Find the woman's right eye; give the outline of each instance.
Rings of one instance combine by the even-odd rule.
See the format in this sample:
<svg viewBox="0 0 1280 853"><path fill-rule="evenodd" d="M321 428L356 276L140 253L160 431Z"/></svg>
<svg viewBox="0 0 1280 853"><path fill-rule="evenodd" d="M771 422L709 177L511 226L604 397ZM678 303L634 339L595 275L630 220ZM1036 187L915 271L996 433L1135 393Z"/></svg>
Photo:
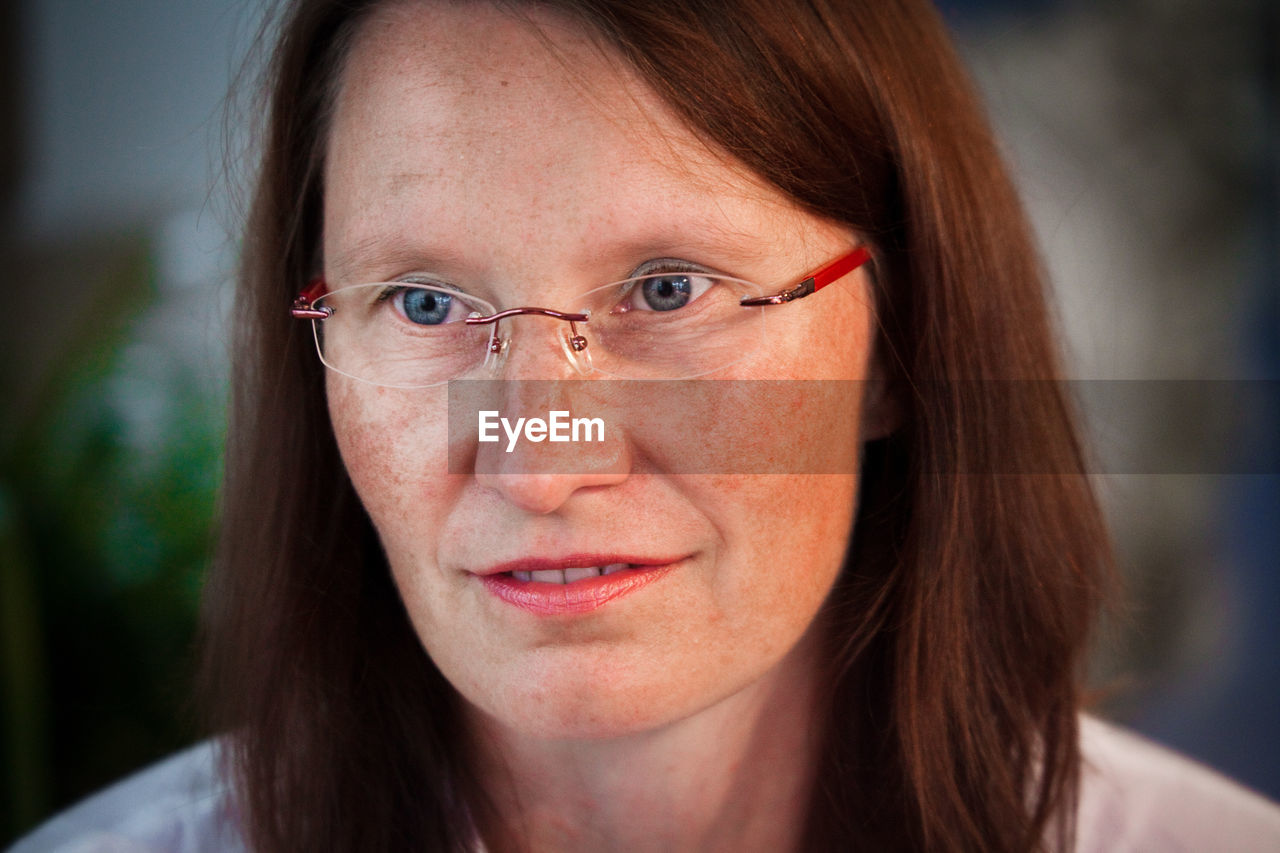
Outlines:
<svg viewBox="0 0 1280 853"><path fill-rule="evenodd" d="M390 302L401 317L416 325L429 326L461 321L471 311L460 296L433 289L408 286L400 286L389 294Z"/></svg>

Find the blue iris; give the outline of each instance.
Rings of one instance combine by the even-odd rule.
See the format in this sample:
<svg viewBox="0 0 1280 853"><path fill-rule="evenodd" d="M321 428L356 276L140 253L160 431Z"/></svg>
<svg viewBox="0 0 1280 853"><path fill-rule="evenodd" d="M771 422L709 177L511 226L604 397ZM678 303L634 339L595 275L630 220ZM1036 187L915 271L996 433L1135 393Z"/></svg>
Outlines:
<svg viewBox="0 0 1280 853"><path fill-rule="evenodd" d="M666 275L647 279L643 282L642 291L646 303L653 311L668 311L680 308L687 304L692 296L692 283L687 275Z"/></svg>
<svg viewBox="0 0 1280 853"><path fill-rule="evenodd" d="M417 288L404 290L403 305L404 314L411 322L422 325L436 325L444 322L449 315L453 300L452 296L435 291Z"/></svg>

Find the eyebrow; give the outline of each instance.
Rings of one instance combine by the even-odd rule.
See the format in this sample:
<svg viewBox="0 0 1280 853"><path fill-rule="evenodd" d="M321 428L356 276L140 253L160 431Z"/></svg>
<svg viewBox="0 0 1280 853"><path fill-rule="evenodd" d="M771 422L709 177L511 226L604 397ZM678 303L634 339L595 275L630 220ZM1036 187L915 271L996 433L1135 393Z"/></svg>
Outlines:
<svg viewBox="0 0 1280 853"><path fill-rule="evenodd" d="M662 258L673 258L712 264L717 267L758 262L767 259L772 253L764 241L745 233L714 227L704 227L695 233L687 228L674 226L655 230L648 234L637 234L603 244L593 257L601 261L623 263Z"/></svg>
<svg viewBox="0 0 1280 853"><path fill-rule="evenodd" d="M701 228L698 234L673 223L644 234L629 235L620 239L600 241L597 249L582 259L585 264L597 263L621 267L656 258L671 257L700 262L715 262L719 265L760 262L773 254L770 245L754 235L713 226ZM371 234L343 247L325 259L326 277L331 283L355 283L354 278L373 280L410 269L435 272L444 276L465 269L467 265L462 255L405 238L403 234L381 232ZM623 277L627 271L619 271L618 278Z"/></svg>
<svg viewBox="0 0 1280 853"><path fill-rule="evenodd" d="M376 232L340 249L325 259L326 276L330 281L347 283L347 279L353 278L358 270L371 269L384 277L387 270L409 267L416 269L441 271L458 268L461 264L461 258L455 254L438 250L429 250L397 233Z"/></svg>

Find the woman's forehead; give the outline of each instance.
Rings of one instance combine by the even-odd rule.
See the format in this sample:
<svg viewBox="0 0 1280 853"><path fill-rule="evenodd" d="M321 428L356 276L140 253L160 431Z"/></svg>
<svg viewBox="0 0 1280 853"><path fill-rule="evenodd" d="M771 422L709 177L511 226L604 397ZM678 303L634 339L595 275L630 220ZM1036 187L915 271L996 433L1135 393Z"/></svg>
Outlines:
<svg viewBox="0 0 1280 853"><path fill-rule="evenodd" d="M591 38L580 25L533 12L519 17L484 4L392 6L366 23L356 39L341 79L330 142L331 159L341 162L350 146L359 154L377 150L377 172L386 182L382 192L404 186L404 177L422 175L424 165L443 173L546 167L567 161L585 167L611 165L616 171L637 161L661 162L669 169L688 169L692 178L727 167L725 159L704 146L618 57Z"/></svg>
<svg viewBox="0 0 1280 853"><path fill-rule="evenodd" d="M576 24L538 14L520 18L484 4L394 6L368 20L355 41L338 92L326 159L326 258L337 259L402 227L419 228L425 223L446 242L482 233L485 239L519 242L570 230L586 241L606 233L625 244L657 239L646 232L687 228L690 221L746 242L772 218L794 214L793 203L738 164L707 146L619 59Z"/></svg>

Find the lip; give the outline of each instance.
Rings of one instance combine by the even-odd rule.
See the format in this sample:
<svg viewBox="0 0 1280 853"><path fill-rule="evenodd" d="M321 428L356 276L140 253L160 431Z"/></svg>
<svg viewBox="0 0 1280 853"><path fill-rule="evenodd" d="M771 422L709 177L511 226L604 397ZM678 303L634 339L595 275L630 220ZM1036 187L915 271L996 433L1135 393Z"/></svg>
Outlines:
<svg viewBox="0 0 1280 853"><path fill-rule="evenodd" d="M588 613L659 580L685 560L685 556L663 557L611 554L577 554L556 558L526 558L497 565L474 573L490 593L504 602L539 616L570 615ZM629 567L611 573L560 584L517 579L513 573L614 565L624 563Z"/></svg>

